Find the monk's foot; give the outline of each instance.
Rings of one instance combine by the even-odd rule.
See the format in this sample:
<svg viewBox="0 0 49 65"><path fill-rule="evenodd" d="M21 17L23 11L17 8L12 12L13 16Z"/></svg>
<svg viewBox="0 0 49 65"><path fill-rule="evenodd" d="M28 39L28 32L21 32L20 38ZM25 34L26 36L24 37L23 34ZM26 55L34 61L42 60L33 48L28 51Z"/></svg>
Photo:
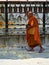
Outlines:
<svg viewBox="0 0 49 65"><path fill-rule="evenodd" d="M34 49L27 49L27 51L34 51Z"/></svg>
<svg viewBox="0 0 49 65"><path fill-rule="evenodd" d="M39 53L41 53L46 49L43 48L39 50Z"/></svg>

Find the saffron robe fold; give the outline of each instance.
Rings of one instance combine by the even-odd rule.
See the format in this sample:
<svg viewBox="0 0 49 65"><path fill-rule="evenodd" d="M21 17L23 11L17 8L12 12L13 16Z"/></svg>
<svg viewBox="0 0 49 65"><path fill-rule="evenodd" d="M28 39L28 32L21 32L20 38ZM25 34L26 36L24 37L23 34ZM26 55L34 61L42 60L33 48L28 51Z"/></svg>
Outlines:
<svg viewBox="0 0 49 65"><path fill-rule="evenodd" d="M37 46L41 44L40 35L39 30L38 21L36 17L34 16L30 18L28 22L28 26L29 25L32 27L27 27L26 30L26 37L28 45L28 46L32 47L32 48ZM32 35L31 33L31 36L28 32L28 30L32 28L33 26L35 30L34 29L34 34Z"/></svg>

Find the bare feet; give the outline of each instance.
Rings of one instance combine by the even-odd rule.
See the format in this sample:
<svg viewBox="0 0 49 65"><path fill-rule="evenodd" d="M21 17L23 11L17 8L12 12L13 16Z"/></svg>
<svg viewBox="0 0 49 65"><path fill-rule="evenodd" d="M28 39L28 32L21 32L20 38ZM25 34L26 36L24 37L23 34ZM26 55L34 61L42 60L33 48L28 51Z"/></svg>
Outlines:
<svg viewBox="0 0 49 65"><path fill-rule="evenodd" d="M41 53L46 49L43 48L39 50L39 53Z"/></svg>
<svg viewBox="0 0 49 65"><path fill-rule="evenodd" d="M27 49L27 51L34 51L34 49Z"/></svg>

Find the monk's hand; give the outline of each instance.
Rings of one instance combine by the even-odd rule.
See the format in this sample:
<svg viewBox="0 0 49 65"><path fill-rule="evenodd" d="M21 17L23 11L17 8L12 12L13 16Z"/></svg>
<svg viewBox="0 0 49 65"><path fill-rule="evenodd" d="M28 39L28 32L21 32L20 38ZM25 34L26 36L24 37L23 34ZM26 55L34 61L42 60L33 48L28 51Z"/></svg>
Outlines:
<svg viewBox="0 0 49 65"><path fill-rule="evenodd" d="M30 28L30 24L29 26L27 23L26 28Z"/></svg>

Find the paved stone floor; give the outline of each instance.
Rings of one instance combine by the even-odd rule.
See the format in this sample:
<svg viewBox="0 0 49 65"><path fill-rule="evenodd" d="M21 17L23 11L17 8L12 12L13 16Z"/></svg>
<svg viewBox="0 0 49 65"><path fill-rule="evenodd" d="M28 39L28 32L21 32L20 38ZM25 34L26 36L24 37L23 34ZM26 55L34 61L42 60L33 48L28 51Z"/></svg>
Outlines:
<svg viewBox="0 0 49 65"><path fill-rule="evenodd" d="M49 46L47 45L48 46L43 45L43 47L46 49L41 53L37 52L39 51L39 47L36 47L34 50L36 51L28 51L26 50L27 46L23 46L11 47L0 48L0 59L24 59L37 58L49 58Z"/></svg>
<svg viewBox="0 0 49 65"><path fill-rule="evenodd" d="M41 53L39 53L39 47L34 48L35 51L34 52L32 51L27 51L26 48L28 48L27 43L26 42L21 40L20 42L19 40L20 44L15 42L17 42L17 40L15 38L13 41L13 38L9 40L0 39L0 59L13 59L11 60L15 59L13 60L17 59L15 60L20 59L22 59L20 60L25 59L38 58L43 58L48 59L49 57L49 39L47 37L45 40L45 44L43 41L43 47L46 49ZM2 43L6 43L6 47L5 48L1 47ZM13 45L15 46L10 46ZM23 42L23 43L22 44L22 42Z"/></svg>
<svg viewBox="0 0 49 65"><path fill-rule="evenodd" d="M30 51L32 52L26 50L26 48L27 48L29 47L22 45L24 46L11 47L6 47L4 48L0 47L0 65L49 65L49 44L46 45L45 43L43 46L45 49L42 53L38 53L39 49L39 47L37 47L33 50L36 50L34 52Z"/></svg>

